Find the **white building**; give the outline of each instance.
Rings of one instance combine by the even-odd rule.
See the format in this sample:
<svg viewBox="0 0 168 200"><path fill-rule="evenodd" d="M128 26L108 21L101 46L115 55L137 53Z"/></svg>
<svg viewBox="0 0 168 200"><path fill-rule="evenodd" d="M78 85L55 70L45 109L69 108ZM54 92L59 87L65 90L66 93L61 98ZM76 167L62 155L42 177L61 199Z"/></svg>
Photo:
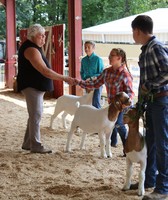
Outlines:
<svg viewBox="0 0 168 200"><path fill-rule="evenodd" d="M90 27L82 30L82 37L83 41L90 40L92 40L97 42L110 43L118 43L133 44L134 42L132 36L132 32L131 23L135 17L140 14L130 16L125 18L106 23L95 26ZM139 13L141 14L148 15L153 19L154 23L154 27L153 31L155 36L157 36L159 40L166 44L168 44L168 8L159 8L154 10L143 13Z"/></svg>

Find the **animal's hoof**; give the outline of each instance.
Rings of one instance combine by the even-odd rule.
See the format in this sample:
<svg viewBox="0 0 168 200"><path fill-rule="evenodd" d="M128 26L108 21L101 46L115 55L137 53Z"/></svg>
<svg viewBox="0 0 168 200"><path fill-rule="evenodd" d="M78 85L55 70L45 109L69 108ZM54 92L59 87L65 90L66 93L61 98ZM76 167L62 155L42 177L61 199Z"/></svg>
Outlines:
<svg viewBox="0 0 168 200"><path fill-rule="evenodd" d="M66 153L70 153L72 151L70 149L66 149L65 151Z"/></svg>
<svg viewBox="0 0 168 200"><path fill-rule="evenodd" d="M49 126L48 128L51 130L54 130L53 127Z"/></svg>
<svg viewBox="0 0 168 200"><path fill-rule="evenodd" d="M107 158L107 155L101 155L101 158Z"/></svg>
<svg viewBox="0 0 168 200"><path fill-rule="evenodd" d="M143 196L145 193L145 191L138 191L138 196Z"/></svg>
<svg viewBox="0 0 168 200"><path fill-rule="evenodd" d="M112 154L111 154L106 157L108 158L112 158Z"/></svg>
<svg viewBox="0 0 168 200"><path fill-rule="evenodd" d="M80 128L77 128L75 131L76 134L80 134L81 132Z"/></svg>
<svg viewBox="0 0 168 200"><path fill-rule="evenodd" d="M122 191L126 191L130 189L130 187L125 185L122 189Z"/></svg>

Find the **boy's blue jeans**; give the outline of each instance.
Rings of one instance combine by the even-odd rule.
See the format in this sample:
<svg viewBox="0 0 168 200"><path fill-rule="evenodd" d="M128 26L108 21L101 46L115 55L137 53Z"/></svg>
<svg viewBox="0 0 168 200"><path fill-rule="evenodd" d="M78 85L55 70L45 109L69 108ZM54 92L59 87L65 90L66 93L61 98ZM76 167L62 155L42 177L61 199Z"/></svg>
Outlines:
<svg viewBox="0 0 168 200"><path fill-rule="evenodd" d="M146 140L148 152L147 163L146 174L145 187L155 187L155 192L163 194L168 194L168 96L163 97L155 98L153 102L148 102L147 106L146 117Z"/></svg>
<svg viewBox="0 0 168 200"><path fill-rule="evenodd" d="M101 86L97 89L94 89L94 91L92 103L93 106L99 109L101 108L101 103L100 105L101 99L101 97L103 86Z"/></svg>

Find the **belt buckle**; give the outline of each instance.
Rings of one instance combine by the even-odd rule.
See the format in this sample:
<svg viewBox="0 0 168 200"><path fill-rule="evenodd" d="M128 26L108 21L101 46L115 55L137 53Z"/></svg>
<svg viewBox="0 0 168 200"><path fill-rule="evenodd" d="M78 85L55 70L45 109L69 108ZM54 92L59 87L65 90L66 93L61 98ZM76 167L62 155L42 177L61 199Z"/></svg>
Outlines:
<svg viewBox="0 0 168 200"><path fill-rule="evenodd" d="M153 93L149 93L148 96L148 101L153 102L154 98L154 94Z"/></svg>

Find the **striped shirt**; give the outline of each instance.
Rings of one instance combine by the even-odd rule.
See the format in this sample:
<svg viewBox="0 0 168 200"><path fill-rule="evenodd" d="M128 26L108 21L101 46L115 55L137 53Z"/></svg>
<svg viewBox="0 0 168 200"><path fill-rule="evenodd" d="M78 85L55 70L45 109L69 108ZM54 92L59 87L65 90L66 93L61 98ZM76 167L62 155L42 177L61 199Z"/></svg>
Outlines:
<svg viewBox="0 0 168 200"><path fill-rule="evenodd" d="M153 36L147 44L141 47L142 52L141 53L139 58L140 76L140 85L145 85L146 88L150 91L154 93L158 93L164 91L168 91L168 49Z"/></svg>
<svg viewBox="0 0 168 200"><path fill-rule="evenodd" d="M116 70L113 69L113 67L111 67L104 69L102 73L98 76L96 80L87 82L83 81L80 81L79 84L82 88L98 88L102 85L105 84L107 93L108 101L110 103L113 97L117 95L116 94L120 92L124 92L128 94L130 98L133 98L134 94L132 87L132 77L126 68L125 65L122 65Z"/></svg>

